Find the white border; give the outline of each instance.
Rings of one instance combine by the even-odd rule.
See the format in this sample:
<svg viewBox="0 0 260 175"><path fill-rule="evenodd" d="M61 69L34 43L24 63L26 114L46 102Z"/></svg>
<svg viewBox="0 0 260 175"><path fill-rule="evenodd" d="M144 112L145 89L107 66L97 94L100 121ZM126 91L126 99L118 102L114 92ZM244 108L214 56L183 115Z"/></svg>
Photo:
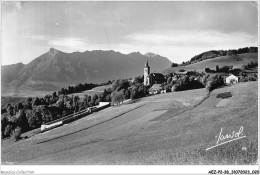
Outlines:
<svg viewBox="0 0 260 175"><path fill-rule="evenodd" d="M91 166L77 165L74 166L70 165L54 165L50 166L44 165L40 166L32 165L1 165L1 172L5 171L6 172L11 172L11 174L31 174L29 173L21 173L28 171L33 171L33 174L207 174L211 170L230 170L228 171L237 170L248 170L252 172L254 170L259 170L259 159L258 161L258 165L172 165L160 166L156 165L148 166L134 166L130 165L128 166L120 165L112 166L104 165L106 166L95 165ZM162 1L209 1L207 0L159 0ZM258 3L258 10L259 8L259 4L258 0L235 0L238 1L252 1ZM75 1L73 0L54 0L57 1ZM2 34L0 37L0 44L2 44ZM216 0L219 1L233 1L231 0ZM0 49L0 53L2 56L2 46ZM16 0L4 0L5 1L18 1ZM87 0L89 1L101 1L99 0ZM258 35L258 47L259 45L259 33ZM44 0L32 0L35 1L46 1ZM258 11L258 22L259 20L259 9ZM258 137L260 131L258 126ZM115 1L125 1L123 0L112 0ZM31 0L21 0L24 1L33 1ZM111 0L101 0L104 1L113 1ZM131 1L140 1L138 0L128 0ZM259 30L259 21L258 23L258 32ZM258 105L258 112L260 109ZM260 147L258 144L258 151ZM80 0L85 2L86 0ZM260 122L258 119L258 125ZM142 0L145 1L150 1L148 0ZM258 85L260 84L258 81ZM259 151L258 156L259 158ZM1 18L1 12L0 15Z"/></svg>
<svg viewBox="0 0 260 175"><path fill-rule="evenodd" d="M182 165L176 166L178 165L170 166L172 165L162 166L157 165L147 166L123 166L119 165L115 166L95 166L97 165L89 166L82 166L78 165L74 166L69 165L63 166L55 165L57 166L27 166L23 165L17 166L19 165L11 166L6 165L1 167L1 171L19 172L24 171L34 171L34 174L201 174L207 174L211 170L229 170L230 172L233 170L248 170L252 173L253 170L259 170L259 165L247 165L235 166L237 165L227 166L228 165L223 166L215 165L217 166L208 165L210 166L198 165L194 166L186 165ZM18 173L11 173L14 174L20 174Z"/></svg>

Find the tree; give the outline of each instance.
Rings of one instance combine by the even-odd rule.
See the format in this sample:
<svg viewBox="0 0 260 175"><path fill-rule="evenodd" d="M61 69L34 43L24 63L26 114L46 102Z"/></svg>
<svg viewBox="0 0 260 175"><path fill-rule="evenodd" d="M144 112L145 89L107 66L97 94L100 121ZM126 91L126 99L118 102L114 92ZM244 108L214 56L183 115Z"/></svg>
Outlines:
<svg viewBox="0 0 260 175"><path fill-rule="evenodd" d="M179 91L180 89L180 85L176 83L176 84L172 86L171 91L174 92L175 91Z"/></svg>
<svg viewBox="0 0 260 175"><path fill-rule="evenodd" d="M89 107L89 101L87 100L89 100L88 96L89 97L88 95L84 95L83 102L85 107ZM90 95L90 97L91 97L91 96Z"/></svg>
<svg viewBox="0 0 260 175"><path fill-rule="evenodd" d="M21 128L21 132L25 132L25 131L29 130L28 118L27 120L27 118L24 110L20 110L16 115L17 119L17 126Z"/></svg>
<svg viewBox="0 0 260 175"><path fill-rule="evenodd" d="M64 98L62 94L61 96L60 94L59 99L56 103L56 106L62 109L65 107L64 100Z"/></svg>
<svg viewBox="0 0 260 175"><path fill-rule="evenodd" d="M258 53L258 47L250 47L249 49L249 53Z"/></svg>
<svg viewBox="0 0 260 175"><path fill-rule="evenodd" d="M33 112L32 115L31 114L29 118L27 115L29 126L29 127L33 129L36 128L40 127L42 123L42 117L40 113L41 112Z"/></svg>
<svg viewBox="0 0 260 175"><path fill-rule="evenodd" d="M93 106L97 105L97 101L98 97L97 94L94 94L93 98L92 96L91 106Z"/></svg>
<svg viewBox="0 0 260 175"><path fill-rule="evenodd" d="M219 72L219 66L217 64L216 68L216 72Z"/></svg>
<svg viewBox="0 0 260 175"><path fill-rule="evenodd" d="M126 89L124 93L124 98L126 99L130 99L130 97L131 93L129 89Z"/></svg>
<svg viewBox="0 0 260 175"><path fill-rule="evenodd" d="M20 127L16 127L14 131L12 133L12 138L16 141L18 141L21 137L22 129Z"/></svg>
<svg viewBox="0 0 260 175"><path fill-rule="evenodd" d="M206 85L206 89L209 94L212 90L214 90L215 87L214 86L215 82L213 81L208 81Z"/></svg>
<svg viewBox="0 0 260 175"><path fill-rule="evenodd" d="M144 77L142 76L138 76L137 78L136 76L133 82L135 84L140 84L144 82Z"/></svg>
<svg viewBox="0 0 260 175"><path fill-rule="evenodd" d="M167 80L167 84L171 84L172 78L173 77L169 77Z"/></svg>
<svg viewBox="0 0 260 175"><path fill-rule="evenodd" d="M37 106L40 105L40 101L38 97L36 97L33 102L32 104L33 106Z"/></svg>
<svg viewBox="0 0 260 175"><path fill-rule="evenodd" d="M9 137L11 134L12 130L12 126L13 125L9 124L5 127L4 135L5 137Z"/></svg>
<svg viewBox="0 0 260 175"><path fill-rule="evenodd" d="M14 112L13 110L14 110L13 106L12 105L8 105L7 110L7 112L9 116L13 116Z"/></svg>
<svg viewBox="0 0 260 175"><path fill-rule="evenodd" d="M33 98L30 97L26 98L25 103L26 108L31 109L32 109L32 99Z"/></svg>
<svg viewBox="0 0 260 175"><path fill-rule="evenodd" d="M205 68L205 72L207 73L211 72L210 68Z"/></svg>
<svg viewBox="0 0 260 175"><path fill-rule="evenodd" d="M172 87L171 84L169 84L165 86L165 88L166 92L170 92Z"/></svg>
<svg viewBox="0 0 260 175"><path fill-rule="evenodd" d="M237 50L228 50L227 55L228 56L232 56L237 55L238 51L237 53Z"/></svg>
<svg viewBox="0 0 260 175"><path fill-rule="evenodd" d="M5 127L6 128L8 124L8 121L5 115L2 115L1 120L1 133L4 138Z"/></svg>
<svg viewBox="0 0 260 175"><path fill-rule="evenodd" d="M105 98L105 101L110 102L111 100L111 95L109 94L107 94Z"/></svg>
<svg viewBox="0 0 260 175"><path fill-rule="evenodd" d="M116 91L111 94L112 103L115 104L119 104L123 102L124 100L124 95L123 91L117 92L119 91Z"/></svg>
<svg viewBox="0 0 260 175"><path fill-rule="evenodd" d="M73 106L74 108L78 106L79 98L80 100L79 96L73 96Z"/></svg>
<svg viewBox="0 0 260 175"><path fill-rule="evenodd" d="M208 78L206 86L206 89L208 93L215 89L220 87L224 85L224 81L223 77L219 74L217 75L213 75Z"/></svg>
<svg viewBox="0 0 260 175"><path fill-rule="evenodd" d="M178 64L177 63L173 63L172 62L171 67L178 67Z"/></svg>
<svg viewBox="0 0 260 175"><path fill-rule="evenodd" d="M53 91L52 96L53 99L57 98L57 96L56 92L54 92Z"/></svg>
<svg viewBox="0 0 260 175"><path fill-rule="evenodd" d="M92 97L90 96L88 96L88 102L90 106L92 106L91 101L92 101Z"/></svg>
<svg viewBox="0 0 260 175"><path fill-rule="evenodd" d="M17 106L18 108L18 110L22 110L24 106L23 105L20 101Z"/></svg>

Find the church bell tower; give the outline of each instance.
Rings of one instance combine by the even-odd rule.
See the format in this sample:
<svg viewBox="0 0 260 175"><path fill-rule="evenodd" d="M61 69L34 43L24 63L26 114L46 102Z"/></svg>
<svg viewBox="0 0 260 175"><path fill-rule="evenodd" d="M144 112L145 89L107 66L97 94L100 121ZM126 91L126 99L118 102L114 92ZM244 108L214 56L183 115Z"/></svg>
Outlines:
<svg viewBox="0 0 260 175"><path fill-rule="evenodd" d="M149 85L150 84L149 81L150 68L148 64L148 59L144 68L144 85Z"/></svg>

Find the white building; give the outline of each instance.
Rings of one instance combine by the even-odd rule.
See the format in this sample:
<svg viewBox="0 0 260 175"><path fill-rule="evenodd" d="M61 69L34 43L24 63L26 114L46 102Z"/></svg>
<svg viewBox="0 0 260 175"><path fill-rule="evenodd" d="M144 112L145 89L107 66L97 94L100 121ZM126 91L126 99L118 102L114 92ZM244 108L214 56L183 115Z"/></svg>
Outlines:
<svg viewBox="0 0 260 175"><path fill-rule="evenodd" d="M238 83L238 77L232 74L226 78L226 84L233 84Z"/></svg>

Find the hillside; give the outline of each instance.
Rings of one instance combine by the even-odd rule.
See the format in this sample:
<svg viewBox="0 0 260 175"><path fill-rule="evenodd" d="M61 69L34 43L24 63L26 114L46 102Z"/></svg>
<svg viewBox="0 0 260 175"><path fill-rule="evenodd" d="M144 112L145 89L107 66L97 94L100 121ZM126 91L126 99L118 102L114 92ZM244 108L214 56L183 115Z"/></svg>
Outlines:
<svg viewBox="0 0 260 175"><path fill-rule="evenodd" d="M16 63L18 64L14 64L5 66L1 66L1 83L3 84L7 84L9 83L16 78L16 77L19 72L25 65L21 63Z"/></svg>
<svg viewBox="0 0 260 175"><path fill-rule="evenodd" d="M35 92L40 91L53 91L69 85L88 82L89 83L99 83L117 79L135 77L143 74L143 68L147 59L153 71L160 71L170 66L171 62L166 58L154 54L146 56L136 52L128 54L123 54L113 51L101 51L101 50L81 52L67 53L51 48L48 52L42 55L25 65L21 64L6 66L2 66L2 94L19 95L20 91L31 91Z"/></svg>
<svg viewBox="0 0 260 175"><path fill-rule="evenodd" d="M92 96L96 94L100 94L104 92L104 90L112 87L111 83L110 85L99 86L94 88L90 90L83 91L79 93L74 93L68 96L78 96L80 98L84 98L85 95Z"/></svg>
<svg viewBox="0 0 260 175"><path fill-rule="evenodd" d="M246 53L242 54L238 54L239 60L238 58L238 62L233 56L222 56L210 59L209 59L195 63L184 66L181 66L169 68L162 71L165 74L180 70L180 69L184 69L190 71L196 70L198 72L205 72L205 68L207 68L214 69L215 71L217 65L220 67L228 65L229 66L233 65L233 68L241 68L243 64L244 65L250 62L251 61L258 61L258 54L256 53Z"/></svg>
<svg viewBox="0 0 260 175"><path fill-rule="evenodd" d="M206 89L201 89L163 94L147 97L131 103L113 107L107 109L45 133L36 135L28 139L19 141L9 145L4 141L2 148L2 162L25 165L26 164L44 165L71 164L83 165L98 164L126 164L130 165L143 164L158 164L163 165L172 164L176 165L181 164L195 165L208 164L224 165L239 164L254 164L257 158L258 118L257 106L258 88L257 82L250 82L246 83L240 83L233 86L214 90L206 99ZM223 134L238 130L242 125L245 138L230 142L217 147L208 151L206 149L216 144L217 137L223 127ZM231 91L232 97L226 99L216 98L217 94Z"/></svg>
<svg viewBox="0 0 260 175"><path fill-rule="evenodd" d="M236 50L213 50L207 51L193 57L188 61L181 64L182 66L195 63L201 61L218 57L223 56L232 56L236 57L238 55L236 54L253 53L258 53L258 47L243 47L245 48L240 48Z"/></svg>

